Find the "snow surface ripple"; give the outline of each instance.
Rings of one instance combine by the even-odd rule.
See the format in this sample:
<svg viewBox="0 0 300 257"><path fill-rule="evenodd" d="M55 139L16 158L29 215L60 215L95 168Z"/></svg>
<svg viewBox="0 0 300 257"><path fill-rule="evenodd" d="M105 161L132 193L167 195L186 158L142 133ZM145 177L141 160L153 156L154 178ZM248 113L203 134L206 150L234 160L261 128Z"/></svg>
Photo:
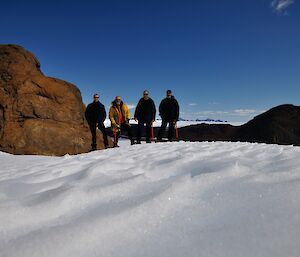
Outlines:
<svg viewBox="0 0 300 257"><path fill-rule="evenodd" d="M197 143L179 142L128 146L123 143L123 147L74 156L54 157L28 156L14 156L0 152L0 257L85 256L141 256L145 257L176 256L231 257L246 256L299 256L300 246L300 147L242 143L209 142Z"/></svg>

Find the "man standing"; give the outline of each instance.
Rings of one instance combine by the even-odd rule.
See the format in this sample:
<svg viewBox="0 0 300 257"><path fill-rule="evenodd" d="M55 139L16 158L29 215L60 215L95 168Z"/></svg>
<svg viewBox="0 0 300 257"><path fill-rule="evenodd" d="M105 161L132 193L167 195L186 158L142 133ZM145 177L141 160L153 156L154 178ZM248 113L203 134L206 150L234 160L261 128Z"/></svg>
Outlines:
<svg viewBox="0 0 300 257"><path fill-rule="evenodd" d="M141 134L145 123L146 125L146 141L147 143L151 143L150 138L152 125L155 120L156 112L156 108L154 102L149 96L149 93L146 89L143 93L143 98L140 99L138 103L136 108L134 117L136 121L138 121L137 143L138 144L142 143L141 142Z"/></svg>
<svg viewBox="0 0 300 257"><path fill-rule="evenodd" d="M177 101L173 95L171 90L167 90L166 94L166 98L161 101L159 108L159 112L162 119L162 123L161 128L158 134L158 141L161 141L164 133L166 129L168 123L169 123L168 140L171 141L173 140L174 127L179 117L179 105Z"/></svg>
<svg viewBox="0 0 300 257"><path fill-rule="evenodd" d="M98 129L102 132L105 149L106 148L108 147L108 142L107 135L105 129L104 122L106 118L106 113L104 105L99 101L99 96L98 94L94 94L93 99L94 97L94 101L88 105L85 112L85 116L90 128L92 136L92 151L97 150L96 135L96 129L98 126Z"/></svg>
<svg viewBox="0 0 300 257"><path fill-rule="evenodd" d="M116 96L115 100L113 101L109 111L109 117L111 122L111 126L114 134L114 147L118 147L118 140L121 132L124 128L127 132L127 133L132 145L134 144L134 141L132 137L132 132L131 127L129 123L130 117L130 112L128 106L122 101L120 96Z"/></svg>

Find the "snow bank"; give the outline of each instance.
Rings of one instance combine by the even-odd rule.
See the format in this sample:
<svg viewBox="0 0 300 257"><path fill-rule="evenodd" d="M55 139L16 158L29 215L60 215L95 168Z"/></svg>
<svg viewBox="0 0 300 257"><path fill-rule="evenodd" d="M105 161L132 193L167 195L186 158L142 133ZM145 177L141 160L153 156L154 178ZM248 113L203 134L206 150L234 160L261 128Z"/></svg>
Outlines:
<svg viewBox="0 0 300 257"><path fill-rule="evenodd" d="M206 257L299 256L300 246L300 149L295 147L244 143L191 143L179 142L128 146L124 144L119 149L112 149L74 156L52 157L0 155L0 257L87 256L142 256L165 257L200 256Z"/></svg>

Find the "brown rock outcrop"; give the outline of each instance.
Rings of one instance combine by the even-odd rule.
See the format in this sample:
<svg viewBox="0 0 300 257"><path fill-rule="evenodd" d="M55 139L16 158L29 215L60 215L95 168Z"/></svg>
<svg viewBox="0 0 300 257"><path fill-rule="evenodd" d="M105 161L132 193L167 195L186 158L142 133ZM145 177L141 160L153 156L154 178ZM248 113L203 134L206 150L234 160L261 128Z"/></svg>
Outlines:
<svg viewBox="0 0 300 257"><path fill-rule="evenodd" d="M34 55L18 45L0 45L0 150L15 154L28 154L55 155L74 154L88 152L91 147L91 137L89 129L84 117L85 107L83 103L80 91L75 85L59 79L44 76L40 69L40 64ZM102 137L98 136L98 149L104 148Z"/></svg>

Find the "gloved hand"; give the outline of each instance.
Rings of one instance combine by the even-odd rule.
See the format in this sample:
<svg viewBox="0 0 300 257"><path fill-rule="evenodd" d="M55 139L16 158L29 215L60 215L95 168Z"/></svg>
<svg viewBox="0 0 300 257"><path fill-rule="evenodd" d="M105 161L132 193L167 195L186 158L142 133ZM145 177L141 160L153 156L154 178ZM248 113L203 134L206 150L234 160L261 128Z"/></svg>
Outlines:
<svg viewBox="0 0 300 257"><path fill-rule="evenodd" d="M120 128L120 125L116 124L117 123L112 123L111 126L115 128Z"/></svg>

